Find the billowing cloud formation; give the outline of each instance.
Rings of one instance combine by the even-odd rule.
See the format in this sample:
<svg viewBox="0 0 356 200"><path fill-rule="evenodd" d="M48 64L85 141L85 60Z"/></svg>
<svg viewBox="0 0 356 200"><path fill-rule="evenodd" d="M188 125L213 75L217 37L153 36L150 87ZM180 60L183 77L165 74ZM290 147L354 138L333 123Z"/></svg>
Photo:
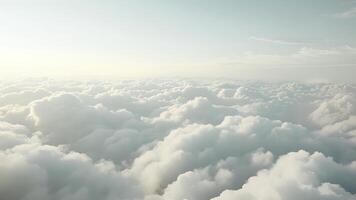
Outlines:
<svg viewBox="0 0 356 200"><path fill-rule="evenodd" d="M130 180L125 178L117 171L112 163L107 161L101 161L95 164L87 156L77 153L72 152L67 154L61 151L58 147L43 145L30 144L28 145L19 145L12 149L1 153L0 157L2 161L0 165L0 191L2 199L24 199L28 200L37 199L41 200L52 199L64 200L67 199L79 200L98 199L139 199L140 192Z"/></svg>
<svg viewBox="0 0 356 200"><path fill-rule="evenodd" d="M56 200L102 199L189 200L203 200L207 199L222 200L238 199L249 200L315 199L356 200L356 86L351 84L321 84L244 82L236 81L150 80L92 81L56 81L47 79L29 80L0 83L0 199L13 200L51 199Z"/></svg>
<svg viewBox="0 0 356 200"><path fill-rule="evenodd" d="M354 184L354 180L356 177L356 161L348 165L342 165L334 162L331 157L326 157L322 154L317 152L311 155L304 151L290 153L289 154L281 156L274 166L268 170L261 170L257 175L250 178L242 187L242 188L235 191L229 190L223 192L220 197L214 198L214 200L225 199L223 200L238 199L248 200L263 199L306 199L310 200L317 199L338 199L343 200L356 198L350 192L355 193L356 189ZM347 188L349 192L345 191L345 188Z"/></svg>

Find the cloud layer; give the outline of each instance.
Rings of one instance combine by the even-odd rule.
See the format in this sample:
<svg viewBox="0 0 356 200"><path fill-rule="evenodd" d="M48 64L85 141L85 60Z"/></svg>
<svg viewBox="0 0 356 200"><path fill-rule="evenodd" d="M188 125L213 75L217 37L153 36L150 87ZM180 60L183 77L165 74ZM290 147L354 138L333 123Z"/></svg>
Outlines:
<svg viewBox="0 0 356 200"><path fill-rule="evenodd" d="M207 199L222 200L238 199L250 200L325 199L356 200L356 86L351 84L314 83L307 84L291 82L273 83L241 81L164 80L66 81L44 79L0 82L0 199L13 200L51 199L56 200L100 199L105 200L121 199L170 200L203 200Z"/></svg>

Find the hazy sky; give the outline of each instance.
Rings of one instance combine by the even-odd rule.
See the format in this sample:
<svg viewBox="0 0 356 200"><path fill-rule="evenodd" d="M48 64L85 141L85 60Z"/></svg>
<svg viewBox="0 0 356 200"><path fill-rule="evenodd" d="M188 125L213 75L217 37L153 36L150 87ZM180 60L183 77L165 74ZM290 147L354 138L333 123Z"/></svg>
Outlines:
<svg viewBox="0 0 356 200"><path fill-rule="evenodd" d="M352 73L356 73L356 1L348 0L273 0L269 1L253 0L101 0L0 0L0 74L7 76L24 75L39 76L68 75L158 76L179 76L257 78L276 79L283 77L291 79L340 80L353 81Z"/></svg>

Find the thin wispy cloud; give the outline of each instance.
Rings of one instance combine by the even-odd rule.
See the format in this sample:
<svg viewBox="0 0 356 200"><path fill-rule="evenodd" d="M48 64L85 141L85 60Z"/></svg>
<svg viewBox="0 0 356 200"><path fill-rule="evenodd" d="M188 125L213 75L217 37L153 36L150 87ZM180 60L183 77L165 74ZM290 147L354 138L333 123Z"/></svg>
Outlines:
<svg viewBox="0 0 356 200"><path fill-rule="evenodd" d="M325 48L321 48L302 46L298 48L293 52L289 53L259 53L252 51L248 51L244 53L240 54L233 58L230 58L229 65L258 66L262 68L267 68L279 66L283 68L293 67L297 66L307 68L314 66L323 67L350 66L356 66L356 48L348 45L335 47Z"/></svg>
<svg viewBox="0 0 356 200"><path fill-rule="evenodd" d="M356 6L350 9L340 13L334 14L334 17L339 18L345 19L349 18L353 18L356 17Z"/></svg>
<svg viewBox="0 0 356 200"><path fill-rule="evenodd" d="M275 39L260 37L252 36L248 38L251 40L253 40L263 42L276 44L283 45L303 45L308 44L304 42L292 41L285 40Z"/></svg>

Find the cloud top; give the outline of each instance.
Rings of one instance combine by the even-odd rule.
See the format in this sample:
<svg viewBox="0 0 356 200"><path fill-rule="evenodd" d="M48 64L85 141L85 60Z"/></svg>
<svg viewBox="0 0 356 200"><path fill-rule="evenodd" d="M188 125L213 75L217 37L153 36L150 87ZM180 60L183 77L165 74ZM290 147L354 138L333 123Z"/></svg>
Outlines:
<svg viewBox="0 0 356 200"><path fill-rule="evenodd" d="M0 85L0 160L0 199L13 200L85 200L97 199L108 200L120 199L135 200L203 200L207 199L218 200L240 199L247 200L307 199L314 200L356 200L356 194L356 85L350 84L282 82L276 83L245 81L163 80L69 81L43 80L25 80Z"/></svg>

